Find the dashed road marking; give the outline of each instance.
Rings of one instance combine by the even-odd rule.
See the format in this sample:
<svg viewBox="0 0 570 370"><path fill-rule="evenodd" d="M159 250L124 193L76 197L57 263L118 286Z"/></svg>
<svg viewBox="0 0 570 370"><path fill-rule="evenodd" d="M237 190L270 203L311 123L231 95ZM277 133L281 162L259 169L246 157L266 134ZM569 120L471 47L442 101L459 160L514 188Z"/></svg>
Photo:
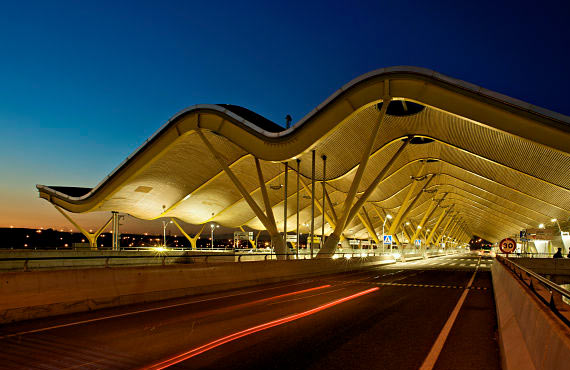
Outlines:
<svg viewBox="0 0 570 370"><path fill-rule="evenodd" d="M391 286L408 287L412 287L435 288L445 288L458 289L481 290L486 290L489 288L485 287L477 287L473 286L469 287L462 286L442 285L421 284L407 283L388 283L376 282L378 283L374 283L374 284L382 286Z"/></svg>

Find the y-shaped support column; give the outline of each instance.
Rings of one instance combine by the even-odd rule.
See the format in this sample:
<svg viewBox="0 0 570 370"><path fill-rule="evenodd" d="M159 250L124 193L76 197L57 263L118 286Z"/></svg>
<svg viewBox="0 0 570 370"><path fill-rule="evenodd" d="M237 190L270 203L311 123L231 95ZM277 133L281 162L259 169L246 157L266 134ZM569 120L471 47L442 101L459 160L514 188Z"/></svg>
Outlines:
<svg viewBox="0 0 570 370"><path fill-rule="evenodd" d="M97 250L97 240L99 236L104 230L111 222L113 220L113 216L100 228L94 233L89 232L82 227L78 224L65 213L61 208L54 204L53 204L56 209L69 221L76 227L77 227L84 236L88 239L91 249Z"/></svg>
<svg viewBox="0 0 570 370"><path fill-rule="evenodd" d="M399 215L402 217L398 218L402 221L404 220L415 205L423 193L423 192L431 182L434 179L435 175L432 175L426 182L424 185L411 202L406 206L402 205L402 207L400 210ZM401 251L401 255L404 256L404 252L405 246L403 246ZM395 224L395 220L391 227L389 232L391 232ZM409 238L408 237L409 241L408 244L412 243L415 241ZM402 211L402 210L405 206L405 210ZM393 232L395 233L398 231L396 230ZM402 227L403 230L406 227Z"/></svg>
<svg viewBox="0 0 570 370"><path fill-rule="evenodd" d="M228 166L225 160L222 156L213 146L200 129L196 131L206 146L216 159L226 174L263 225L269 233L273 245L278 259L286 259L287 249L283 238L279 233L275 221L267 192L266 185L263 179L259 159L255 158L256 167L261 191L266 212L265 214L233 172Z"/></svg>
<svg viewBox="0 0 570 370"><path fill-rule="evenodd" d="M257 249L257 240L261 232L261 230L260 229L257 233L256 237L254 239L250 239L248 238L250 243L254 249ZM243 232L245 232L244 228L241 226L240 225L240 230Z"/></svg>
<svg viewBox="0 0 570 370"><path fill-rule="evenodd" d="M412 197L421 180L425 179L425 177L420 175L423 173L426 162L423 162L420 167L416 175L411 178L410 187L397 213L392 222L392 225L388 231L388 234L396 234L399 230L402 221L404 217L404 214L408 208L408 203ZM421 191L417 193L416 198L420 196L422 193Z"/></svg>
<svg viewBox="0 0 570 370"><path fill-rule="evenodd" d="M432 215L438 207L440 203L444 200L448 193L444 193L442 197L441 198L436 200L434 196L434 199L433 199L418 226L419 226L414 233L412 237L413 240L415 240L421 231L424 227L426 221L430 219ZM426 240L424 240L425 244Z"/></svg>
<svg viewBox="0 0 570 370"><path fill-rule="evenodd" d="M345 201L345 205L343 213L339 219L334 231L327 239L323 249L322 248L317 257L324 258L333 254L340 238L340 235L344 230L347 224L348 226L354 218L375 189L385 176L388 171L410 141L408 137L394 154L388 162L352 207L351 206L354 200L356 193L356 189L361 181L362 173L358 176L360 170L364 171L367 161L361 162L358 168L357 173L351 185L351 189L352 191L354 186L354 194L352 194L350 190ZM367 160L371 151L365 152ZM384 104L381 110L385 112L384 108L388 104Z"/></svg>
<svg viewBox="0 0 570 370"><path fill-rule="evenodd" d="M449 219L442 230L441 234L440 234L435 243L436 248L440 243L445 234L445 233L448 229L451 223L455 221L456 215L455 215Z"/></svg>
<svg viewBox="0 0 570 370"><path fill-rule="evenodd" d="M378 134L380 126L384 119L388 107L391 101L389 94L389 80L384 81L384 96L381 110L378 118L372 128L371 134L364 148L360 162L350 188L347 194L343 211L339 218L334 230L323 245L317 256L321 258L332 257L340 239L340 235L344 231L355 197L373 148L374 143Z"/></svg>
<svg viewBox="0 0 570 370"><path fill-rule="evenodd" d="M437 229L445 217L448 215L452 208L452 205L448 208L443 210L436 222L436 223L432 229L426 241L425 248L429 247L432 240L437 230Z"/></svg>
<svg viewBox="0 0 570 370"><path fill-rule="evenodd" d="M365 209L366 208L362 207L363 215L359 214L357 215L360 220L367 230L371 238L379 245L380 245L380 241L374 229L371 221L368 214Z"/></svg>
<svg viewBox="0 0 570 370"><path fill-rule="evenodd" d="M193 237L192 237L188 235L174 218L171 218L171 220L175 225L187 239L188 239L191 244L191 248L194 250L198 249L197 248L197 241L199 238L204 229L206 224L203 224L199 232Z"/></svg>

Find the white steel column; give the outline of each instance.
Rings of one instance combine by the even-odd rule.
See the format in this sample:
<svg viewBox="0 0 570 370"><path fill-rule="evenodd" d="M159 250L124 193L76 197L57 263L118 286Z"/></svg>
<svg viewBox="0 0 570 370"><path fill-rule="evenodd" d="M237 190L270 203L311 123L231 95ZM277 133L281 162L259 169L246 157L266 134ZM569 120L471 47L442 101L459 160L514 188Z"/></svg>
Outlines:
<svg viewBox="0 0 570 370"><path fill-rule="evenodd" d="M113 218L112 219L112 250L115 251L119 251L120 249L120 244L119 223L119 213L114 211L112 213Z"/></svg>
<svg viewBox="0 0 570 370"><path fill-rule="evenodd" d="M311 213L310 236L309 242L310 246L310 254L311 260L313 257L314 228L315 206L315 158L316 154L314 149L312 152L312 159L311 182Z"/></svg>
<svg viewBox="0 0 570 370"><path fill-rule="evenodd" d="M324 247L325 237L325 232L324 234L325 226L326 200L325 202L326 196L326 159L327 159L326 155L323 155L322 158L323 162L322 185L322 190L323 194L322 199L322 219L321 224L322 222L321 229L321 242L320 244L322 249Z"/></svg>
<svg viewBox="0 0 570 370"><path fill-rule="evenodd" d="M287 203L288 197L288 165L286 161L284 164L285 168L284 177L284 211L283 232L283 237L287 255L288 258L289 256L289 250L287 246L287 227L288 207Z"/></svg>

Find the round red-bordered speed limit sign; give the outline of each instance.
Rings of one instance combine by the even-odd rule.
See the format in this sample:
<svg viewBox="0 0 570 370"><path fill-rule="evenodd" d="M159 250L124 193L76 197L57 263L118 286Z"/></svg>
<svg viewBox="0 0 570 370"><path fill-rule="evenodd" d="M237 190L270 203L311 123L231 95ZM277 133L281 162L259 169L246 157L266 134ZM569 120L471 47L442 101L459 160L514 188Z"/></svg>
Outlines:
<svg viewBox="0 0 570 370"><path fill-rule="evenodd" d="M507 254L512 253L516 250L516 241L510 238L504 238L499 244L499 248L502 252Z"/></svg>

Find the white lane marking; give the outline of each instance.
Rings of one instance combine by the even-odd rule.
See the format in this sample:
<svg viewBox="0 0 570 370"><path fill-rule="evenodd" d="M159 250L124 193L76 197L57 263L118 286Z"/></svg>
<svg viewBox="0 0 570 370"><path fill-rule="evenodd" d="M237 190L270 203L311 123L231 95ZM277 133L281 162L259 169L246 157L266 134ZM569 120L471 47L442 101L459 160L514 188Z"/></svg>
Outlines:
<svg viewBox="0 0 570 370"><path fill-rule="evenodd" d="M480 258L477 264L477 267L459 299L451 314L445 324L442 330L438 336L426 358L419 369L420 370L432 370L436 363L447 339L460 310L471 287L480 264Z"/></svg>

